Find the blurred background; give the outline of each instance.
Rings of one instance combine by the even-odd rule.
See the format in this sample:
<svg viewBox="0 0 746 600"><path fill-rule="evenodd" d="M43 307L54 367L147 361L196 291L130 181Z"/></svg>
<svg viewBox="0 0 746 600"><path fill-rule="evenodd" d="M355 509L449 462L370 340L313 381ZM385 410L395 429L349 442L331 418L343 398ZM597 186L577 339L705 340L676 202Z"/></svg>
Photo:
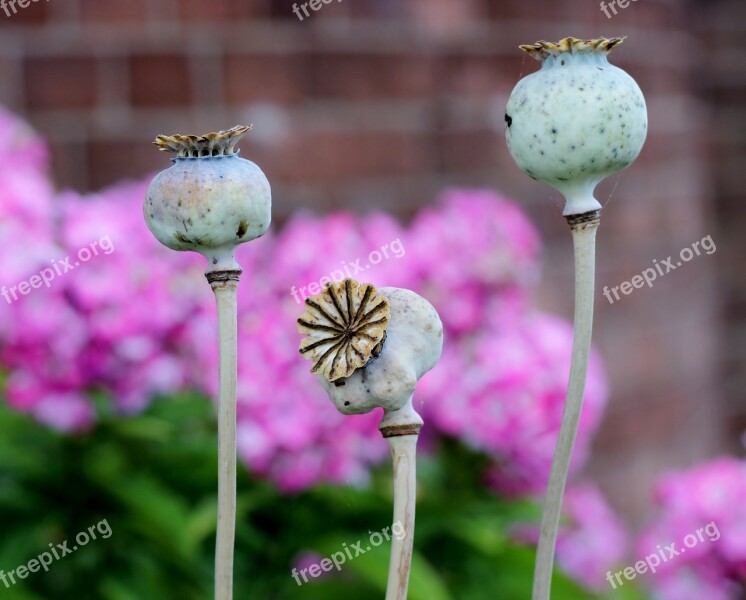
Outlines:
<svg viewBox="0 0 746 600"><path fill-rule="evenodd" d="M458 287L417 249L438 247L437 231L449 240L441 249L444 261L503 252L528 257L515 278L530 280L532 309L572 321L572 249L558 194L521 173L510 158L503 137L505 103L516 81L539 67L517 45L566 37L629 36L610 59L635 77L648 100L649 139L635 165L601 184L596 195L605 206L599 235L595 343L605 374L598 366L598 410L589 429L582 479L600 490L630 536L662 526L650 549L669 540L663 531L688 532L679 520L668 529L659 508L681 505L673 497L746 496L742 435L746 427L746 242L741 192L746 154L744 4L735 0L638 0L608 19L596 1L386 0L338 0L300 20L288 0L53 0L35 2L9 16L0 9L0 104L31 126L49 151L37 166L50 181L50 224L84 209L86 197L99 204L89 221L48 237L69 252L82 245L81 228L93 239L117 230L127 213L139 220L139 183L169 163L150 143L160 133L204 133L247 122L255 127L242 143L242 154L260 164L273 186L274 234L263 250L297 262L316 234L343 237L346 230L360 232L356 241L324 246L330 262L286 267L287 281L271 283L286 308L247 327L255 333L286 317L291 325L275 334L292 353L298 340L291 322L298 308L284 290L313 281L339 264L400 236L414 265L397 269L393 263L375 275L443 300ZM347 537L327 537L311 550L336 549L379 525L354 514L387 515L387 503L375 504L370 481L388 486L385 450L360 460L379 466L367 483L314 488L315 477L294 486L298 473L269 466L244 445L244 458L265 498L247 500L271 525L263 535L280 538L281 523L269 481L281 481L296 521L310 506L326 512L339 504ZM701 574L695 566L680 564L691 587L652 579L649 586L663 599L742 598L746 555L736 553ZM33 408L50 389L23 383L41 377L22 358L59 351L5 325L4 377L13 385L8 404L45 422ZM449 223L468 238L468 218L513 218L516 205L536 232L508 234L476 255L464 254L448 235ZM717 248L611 305L601 294L602 286L615 286L709 235ZM71 458L125 434L99 413L51 429L88 432L38 443L63 445ZM136 597L119 581L81 592L71 582L84 576L99 581L83 558L65 581L50 579L62 595L31 581L18 598L57 597L126 598ZM442 477L444 499L459 458L474 465L474 496L489 486L476 458L433 438L434 468ZM204 328L180 340L212 340L209 292L195 274L195 307L182 308L160 340L196 311L204 312ZM151 389L187 407L177 418L191 419L206 402L177 394L194 387L184 377ZM39 491L9 462L6 481L19 495L4 505L7 519ZM283 266L261 262L261 247L248 257L244 285L251 290ZM101 406L141 375L122 368L122 387L110 386L106 375L85 389ZM509 524L536 514L516 501L512 481L497 488ZM494 459L498 449L448 425L441 413L440 433ZM43 530L25 556L17 544L0 553L6 572L54 539ZM486 318L496 310L491 299L511 290L502 284L465 308L443 302L438 309L475 310ZM293 583L280 560L300 560L302 540L287 543L267 565ZM55 304L45 310L58 324L39 331L77 340ZM106 277L119 278L102 261L91 281L65 280L65 288L88 285L86 294ZM95 308L70 300L78 291L65 291L66 310L76 310L83 331ZM9 411L1 428L9 436L35 426ZM480 328L455 321L445 325L459 343ZM3 260L29 252L5 231ZM150 401L112 399L129 414L139 414ZM710 522L712 503L690 509L698 526ZM125 435L120 450L136 465L144 458ZM175 363L206 364L214 357L167 354ZM746 547L746 515L727 543ZM299 461L305 446L286 443L284 461ZM263 598L299 597L267 583ZM614 558L623 568L645 554L638 549ZM719 475L703 488L682 483L711 475L708 465ZM5 322L17 320L21 302L2 308ZM84 346L95 355L120 347L113 336L108 345ZM28 441L7 442L7 453L26 453ZM376 570L355 573L375 590ZM660 491L661 480L671 471L682 479ZM247 415L246 439L262 428ZM345 469L339 477L318 477L338 483L355 479ZM262 526L254 522L238 540L249 540ZM361 217L372 210L389 214L380 222ZM489 576L476 568L459 572L462 578ZM613 598L623 597L602 581L596 587ZM261 310L259 296L245 303L246 312ZM459 577L451 573L437 593L444 593ZM155 548L153 570L169 552ZM307 519L296 530L319 535ZM120 257L115 267L120 275L132 264ZM522 597L525 580L504 597ZM131 510L144 503L136 495L124 502ZM535 234L544 248L540 260L531 240ZM134 523L133 544L148 524ZM539 329L526 348L551 334ZM334 598L334 580L318 596ZM16 218L6 197L3 219ZM423 524L425 540L439 519ZM205 431L203 460L212 460ZM430 558L435 570L449 553ZM453 598L492 597L473 591ZM38 250L44 262L61 255ZM502 321L491 326L501 335L508 327ZM157 465L160 454L152 448L146 454ZM95 361L80 365L83 380ZM733 515L735 507L719 505L716 510ZM134 238L115 238L118 250ZM88 501L78 497L78 518ZM198 276L199 261L185 263ZM601 553L613 543L596 540ZM423 398L437 395L431 382ZM209 521L209 501L199 517ZM508 341L502 358L513 360ZM37 314L45 312L41 289ZM37 270L24 262L26 277Z"/></svg>

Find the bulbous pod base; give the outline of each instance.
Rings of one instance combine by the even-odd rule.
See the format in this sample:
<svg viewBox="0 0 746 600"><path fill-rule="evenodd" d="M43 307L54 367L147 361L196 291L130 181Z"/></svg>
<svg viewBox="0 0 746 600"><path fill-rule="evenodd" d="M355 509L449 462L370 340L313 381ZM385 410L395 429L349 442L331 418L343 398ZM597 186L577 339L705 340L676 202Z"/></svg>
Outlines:
<svg viewBox="0 0 746 600"><path fill-rule="evenodd" d="M540 70L521 79L515 87L507 103L505 132L508 148L519 167L529 176L557 189L566 198L565 215L579 214L601 208L592 191L602 179L629 166L641 151L647 132L647 115L644 97L637 83L624 71L608 62L607 55L610 48L620 42L620 38L583 41L573 38L567 38L556 44L542 42L522 48L543 63Z"/></svg>
<svg viewBox="0 0 746 600"><path fill-rule="evenodd" d="M367 413L377 407L383 407L386 414L385 424L398 424L402 416L422 422L411 407L411 400L416 384L423 375L435 366L442 352L443 338L443 325L434 307L422 297L409 290L398 288L379 288L378 293L388 299L390 304L390 319L386 332L386 340L380 355L345 379L337 382L331 382L321 375L320 380L328 395L339 411L344 414L356 414ZM400 417L394 415L398 410Z"/></svg>
<svg viewBox="0 0 746 600"><path fill-rule="evenodd" d="M238 269L233 255L236 245L258 238L267 231L271 220L271 191L269 182L259 167L253 162L243 159L236 152L228 155L172 158L173 165L156 176L151 183L147 192L144 207L144 214L147 225L160 242L172 249L197 251L206 256L209 262L208 271Z"/></svg>

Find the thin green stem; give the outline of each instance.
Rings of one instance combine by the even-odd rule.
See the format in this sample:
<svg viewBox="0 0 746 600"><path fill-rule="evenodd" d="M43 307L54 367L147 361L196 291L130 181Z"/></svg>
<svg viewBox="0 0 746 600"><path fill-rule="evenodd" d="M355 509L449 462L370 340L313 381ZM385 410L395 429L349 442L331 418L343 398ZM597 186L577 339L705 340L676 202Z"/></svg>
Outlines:
<svg viewBox="0 0 746 600"><path fill-rule="evenodd" d="M575 300L574 333L570 374L564 412L551 470L541 523L534 577L532 600L550 600L554 556L563 500L572 453L582 410L592 333L595 260L595 235L599 223L598 210L583 215L567 217L572 229L575 260Z"/></svg>

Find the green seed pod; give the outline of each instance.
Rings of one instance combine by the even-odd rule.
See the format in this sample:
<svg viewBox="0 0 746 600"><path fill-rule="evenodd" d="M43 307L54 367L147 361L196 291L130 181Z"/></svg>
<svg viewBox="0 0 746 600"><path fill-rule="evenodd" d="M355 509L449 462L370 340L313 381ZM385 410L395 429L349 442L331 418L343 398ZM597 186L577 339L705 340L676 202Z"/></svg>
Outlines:
<svg viewBox="0 0 746 600"><path fill-rule="evenodd" d="M260 237L268 229L271 218L271 192L269 182L259 167L253 162L240 158L235 146L238 141L252 127L238 126L226 131L198 136L158 136L155 143L163 151L175 153L172 166L158 174L150 184L144 206L144 216L150 230L161 243L172 249L197 251L206 256L210 264L208 271L238 269L233 254L237 245Z"/></svg>
<svg viewBox="0 0 746 600"><path fill-rule="evenodd" d="M592 193L602 179L629 166L641 151L647 132L647 115L644 97L635 80L624 71L608 62L607 55L623 38L583 40L568 37L555 44L541 41L521 48L542 63L540 70L521 79L515 87L507 103L505 135L510 152L519 167L532 178L550 185L562 193L566 200L564 215L579 214L602 208Z"/></svg>

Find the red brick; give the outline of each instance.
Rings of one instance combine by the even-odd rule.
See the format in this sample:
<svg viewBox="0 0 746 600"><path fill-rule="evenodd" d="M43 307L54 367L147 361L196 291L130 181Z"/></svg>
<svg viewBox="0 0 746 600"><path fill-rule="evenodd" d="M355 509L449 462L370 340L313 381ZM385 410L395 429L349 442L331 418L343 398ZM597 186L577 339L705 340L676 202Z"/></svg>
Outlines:
<svg viewBox="0 0 746 600"><path fill-rule="evenodd" d="M268 0L178 0L182 19L186 21L203 21L207 20L230 21L243 18L252 17L269 16L272 3Z"/></svg>
<svg viewBox="0 0 746 600"><path fill-rule="evenodd" d="M236 55L225 57L225 96L228 103L245 103L251 101L297 102L303 99L304 58L294 54L252 54L250 55Z"/></svg>
<svg viewBox="0 0 746 600"><path fill-rule="evenodd" d="M184 55L143 55L132 57L130 61L131 77L131 101L133 105L138 107L149 106L188 106L193 98L188 60Z"/></svg>
<svg viewBox="0 0 746 600"><path fill-rule="evenodd" d="M23 9L17 0L14 6L10 2L6 2L6 9L0 12L0 27L19 25L27 26L32 25L39 25L50 21L51 8L48 4L49 0L26 0L30 3ZM13 6L16 8L14 13Z"/></svg>
<svg viewBox="0 0 746 600"><path fill-rule="evenodd" d="M164 161L162 155L156 151L148 139L141 142L125 142L119 141L115 143L101 142L91 142L88 147L89 189L97 190L123 179L140 179L149 173L159 171L168 166Z"/></svg>
<svg viewBox="0 0 746 600"><path fill-rule="evenodd" d="M65 143L59 142L50 142L52 171L51 175L56 186L60 189L72 189L82 192L91 191L88 179L87 148L86 143L70 142Z"/></svg>
<svg viewBox="0 0 746 600"><path fill-rule="evenodd" d="M282 158L278 157L277 167L288 181L295 183L343 182L363 178L390 177L428 171L427 159L428 155L426 139L413 134L380 131L345 133L312 133L294 136L291 147L284 150Z"/></svg>
<svg viewBox="0 0 746 600"><path fill-rule="evenodd" d="M131 22L142 21L146 19L148 15L148 0L131 0L110 2L98 0L79 0L80 14L83 21L118 23L125 22Z"/></svg>
<svg viewBox="0 0 746 600"><path fill-rule="evenodd" d="M309 94L320 97L339 97L359 99L416 97L431 95L435 90L435 71L433 61L427 57L403 55L339 54L316 54L309 57Z"/></svg>
<svg viewBox="0 0 746 600"><path fill-rule="evenodd" d="M521 51L516 49L516 53L505 56L487 55L472 55L466 54L446 57L442 71L443 75L442 87L450 93L466 96L488 96L496 93L501 90L510 90L513 84L519 80L521 75L526 75L537 69L538 64L528 57L524 60Z"/></svg>
<svg viewBox="0 0 746 600"><path fill-rule="evenodd" d="M25 64L25 88L28 107L32 109L86 108L93 107L97 101L97 64L95 60L90 58L41 58L37 59L28 59Z"/></svg>
<svg viewBox="0 0 746 600"><path fill-rule="evenodd" d="M446 172L494 168L497 158L498 144L504 143L500 136L490 129L480 131L468 131L450 132L440 135L437 147L441 148L441 166Z"/></svg>

